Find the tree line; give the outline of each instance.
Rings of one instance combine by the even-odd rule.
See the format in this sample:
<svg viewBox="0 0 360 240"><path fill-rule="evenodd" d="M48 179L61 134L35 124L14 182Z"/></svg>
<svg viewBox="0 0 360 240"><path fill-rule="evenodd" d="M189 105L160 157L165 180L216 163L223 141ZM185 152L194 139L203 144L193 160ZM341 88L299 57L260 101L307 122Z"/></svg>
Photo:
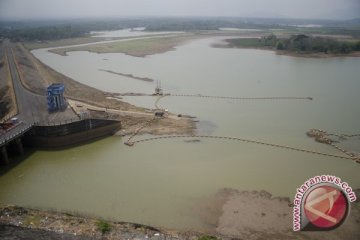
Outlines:
<svg viewBox="0 0 360 240"><path fill-rule="evenodd" d="M311 52L318 53L316 52L329 53L348 53L356 51L360 51L360 41L340 41L332 38L322 37L313 37L302 34L299 34L286 39L278 39L275 35L271 35L263 39L262 41L269 43L277 50L283 50L299 52Z"/></svg>
<svg viewBox="0 0 360 240"><path fill-rule="evenodd" d="M273 34L261 38L241 39L228 39L227 41L231 47L250 47L263 48L288 51L304 53L339 53L344 54L356 51L360 51L360 41L344 40L342 41L327 37L315 37L302 34L295 35L288 38L279 38Z"/></svg>
<svg viewBox="0 0 360 240"><path fill-rule="evenodd" d="M86 32L80 29L72 27L70 24L66 26L51 26L31 28L24 28L11 30L3 29L0 33L3 38L7 38L11 39L15 41L34 41L53 40L78 37L84 36Z"/></svg>

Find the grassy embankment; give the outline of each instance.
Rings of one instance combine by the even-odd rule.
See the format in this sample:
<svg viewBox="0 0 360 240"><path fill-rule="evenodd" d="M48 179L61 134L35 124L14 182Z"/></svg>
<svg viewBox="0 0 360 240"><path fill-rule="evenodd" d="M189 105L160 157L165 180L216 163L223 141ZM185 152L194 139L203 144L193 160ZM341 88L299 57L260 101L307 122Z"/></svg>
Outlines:
<svg viewBox="0 0 360 240"><path fill-rule="evenodd" d="M121 102L107 98L108 94L99 90L78 82L57 72L44 64L36 58L24 48L22 44L17 44L14 50L23 78L23 83L29 90L42 95L47 86L53 83L63 82L65 86L65 96L74 100L87 102L96 106L105 107L112 106L124 110L139 111L143 111L142 109L123 102Z"/></svg>
<svg viewBox="0 0 360 240"><path fill-rule="evenodd" d="M65 46L70 45L84 44L107 40L104 38L100 38L84 37L80 37L78 38L71 38L55 40L43 41L30 41L24 42L24 46L30 51L36 49L45 48L49 48Z"/></svg>
<svg viewBox="0 0 360 240"><path fill-rule="evenodd" d="M174 47L196 37L193 35L187 35L185 36L156 37L150 38L136 39L127 41L123 41L107 43L102 43L84 46L54 49L49 51L54 53L62 55L66 55L66 52L75 51L88 51L98 53L122 53L133 56L138 57L143 57L154 54L166 52L174 49Z"/></svg>
<svg viewBox="0 0 360 240"><path fill-rule="evenodd" d="M87 51L97 53L122 53L133 56L138 57L144 57L148 55L163 53L173 50L178 46L192 40L208 38L213 37L227 37L231 36L244 37L261 37L268 33L268 31L263 31L248 33L250 32L234 31L200 31L198 32L186 33L167 36L146 36L146 38L136 39L131 39L131 38L127 41L121 41L106 43L102 43L94 44L83 46L71 47L71 46L62 48L54 49L50 50L50 52L65 56L67 52L76 51Z"/></svg>
<svg viewBox="0 0 360 240"><path fill-rule="evenodd" d="M99 42L110 41L123 40L136 38L149 37L159 37L163 36L165 37L174 34L153 34L149 33L149 35L136 37L110 37L112 38L104 37L94 37L90 36L82 37L70 38L53 40L41 41L25 41L24 44L27 49L30 50L38 49L43 48L54 48L59 47L76 45L85 44L90 44Z"/></svg>

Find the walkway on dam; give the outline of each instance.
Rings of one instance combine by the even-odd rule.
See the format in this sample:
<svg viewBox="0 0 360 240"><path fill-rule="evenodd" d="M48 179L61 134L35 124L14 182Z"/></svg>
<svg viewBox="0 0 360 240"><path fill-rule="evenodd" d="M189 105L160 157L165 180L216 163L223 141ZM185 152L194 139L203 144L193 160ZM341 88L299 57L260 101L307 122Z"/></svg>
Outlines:
<svg viewBox="0 0 360 240"><path fill-rule="evenodd" d="M9 130L0 135L0 147L5 146L10 142L23 135L33 127L35 125L32 123L30 124L24 123L23 122L15 126Z"/></svg>
<svg viewBox="0 0 360 240"><path fill-rule="evenodd" d="M33 116L38 112L37 107L34 103L38 101L31 101L35 98L39 98L24 88L21 83L19 71L16 64L13 51L10 46L5 46L5 60L8 62L9 70L15 95L18 114L15 116L18 120L20 122L9 129L4 131L0 136L0 147L7 145L8 143L27 132L34 124L35 120Z"/></svg>

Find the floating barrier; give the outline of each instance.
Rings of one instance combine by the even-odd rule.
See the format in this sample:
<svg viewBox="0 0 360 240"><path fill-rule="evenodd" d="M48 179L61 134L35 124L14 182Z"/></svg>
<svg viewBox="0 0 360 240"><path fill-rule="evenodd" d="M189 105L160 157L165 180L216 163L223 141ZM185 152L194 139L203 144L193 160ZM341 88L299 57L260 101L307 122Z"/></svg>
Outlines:
<svg viewBox="0 0 360 240"><path fill-rule="evenodd" d="M137 129L135 131L124 144L128 146L132 146L130 147L134 146L134 142L131 141L141 130L148 126L153 122L155 121L155 118L154 118L150 120L146 122L144 122L146 123Z"/></svg>
<svg viewBox="0 0 360 240"><path fill-rule="evenodd" d="M319 129L310 129L307 133L308 136L313 138L318 142L330 145L331 146L347 155L358 163L360 163L360 156L357 156L353 153L340 147L335 144L336 141L330 138L330 136L335 136L341 139L351 138L360 136L360 134L354 134L352 135L344 134L328 133L327 131Z"/></svg>
<svg viewBox="0 0 360 240"><path fill-rule="evenodd" d="M282 145L275 144L264 142L253 140L241 138L233 137L220 136L200 135L170 135L168 136L162 136L150 138L143 139L131 142L133 147L136 143L140 143L159 140L164 139L187 138L197 138L216 139L229 140L245 142L250 143L263 145L273 147L285 149L297 151L313 154L330 157L345 159L358 160L353 157L347 156L343 156L325 153L319 152L317 151L298 148ZM127 146L129 142L128 140L127 144Z"/></svg>
<svg viewBox="0 0 360 240"><path fill-rule="evenodd" d="M158 94L135 93L125 93L123 94L118 94L118 96L160 96L160 98L168 96L179 97L190 97L207 98L220 99L241 100L309 100L313 100L313 97L240 97L220 96L216 96L197 94L174 94L168 93L160 95Z"/></svg>
<svg viewBox="0 0 360 240"><path fill-rule="evenodd" d="M323 130L317 129L312 129L307 132L307 136L315 138L315 141L329 145L344 153L344 154L348 156L343 156L332 154L325 153L316 151L275 144L242 138L221 136L199 135L194 135L190 136L186 135L173 135L156 137L133 141L132 140L141 130L150 124L155 120L149 121L134 132L124 144L128 146L133 146L138 143L159 140L163 139L182 138L199 138L218 139L238 141L269 146L279 148L303 152L312 154L343 159L349 159L353 160L358 163L360 163L360 157L346 150L341 148L335 144L333 139L329 138L329 136L336 136L340 138L349 138L356 137L360 136L360 134L346 135L348 134L330 134ZM189 94L166 94L158 97L155 103L156 109L161 109L158 104L161 99L167 96L184 97L192 97L209 98L220 99L243 100L310 100L310 101L314 99L311 97L237 97L215 96L210 96L198 94L191 95Z"/></svg>
<svg viewBox="0 0 360 240"><path fill-rule="evenodd" d="M221 99L240 100L313 100L313 98L311 97L237 97L219 96L213 96L198 94L169 94L164 96L186 97L193 97L206 98Z"/></svg>

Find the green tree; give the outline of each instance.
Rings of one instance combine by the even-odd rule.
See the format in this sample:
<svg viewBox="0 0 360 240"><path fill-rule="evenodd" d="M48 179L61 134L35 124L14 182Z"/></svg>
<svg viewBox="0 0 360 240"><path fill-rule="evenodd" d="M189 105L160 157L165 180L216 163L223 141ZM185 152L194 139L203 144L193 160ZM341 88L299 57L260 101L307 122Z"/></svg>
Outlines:
<svg viewBox="0 0 360 240"><path fill-rule="evenodd" d="M355 45L354 50L356 51L360 51L360 41L358 41Z"/></svg>
<svg viewBox="0 0 360 240"><path fill-rule="evenodd" d="M284 50L285 49L284 44L280 41L278 41L276 45L276 49L279 50Z"/></svg>
<svg viewBox="0 0 360 240"><path fill-rule="evenodd" d="M346 53L350 52L350 48L348 44L346 43L342 43L340 47L340 52L342 53Z"/></svg>

